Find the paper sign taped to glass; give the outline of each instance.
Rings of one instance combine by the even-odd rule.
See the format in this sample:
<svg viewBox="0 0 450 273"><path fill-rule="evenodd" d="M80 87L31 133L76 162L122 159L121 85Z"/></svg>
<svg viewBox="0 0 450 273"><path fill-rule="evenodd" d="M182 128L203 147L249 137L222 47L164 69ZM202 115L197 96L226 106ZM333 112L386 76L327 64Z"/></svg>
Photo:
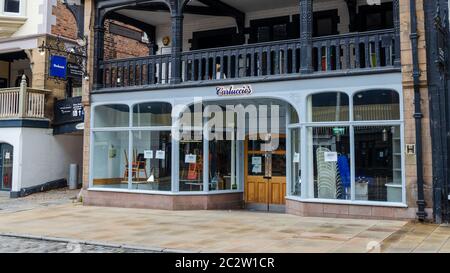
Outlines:
<svg viewBox="0 0 450 273"><path fill-rule="evenodd" d="M252 165L261 165L262 163L262 157L252 157Z"/></svg>
<svg viewBox="0 0 450 273"><path fill-rule="evenodd" d="M262 165L260 164L254 164L252 169L252 173L257 174L261 173L262 171Z"/></svg>
<svg viewBox="0 0 450 273"><path fill-rule="evenodd" d="M293 159L293 163L300 163L300 154L299 153L295 153Z"/></svg>
<svg viewBox="0 0 450 273"><path fill-rule="evenodd" d="M194 154L187 154L185 157L185 163L191 164L195 164L197 160L196 159L197 156Z"/></svg>
<svg viewBox="0 0 450 273"><path fill-rule="evenodd" d="M324 152L324 161L327 162L337 162L338 160L338 153L336 152Z"/></svg>
<svg viewBox="0 0 450 273"><path fill-rule="evenodd" d="M156 157L154 158L158 159L163 160L165 159L165 151L161 150L157 150L159 151L156 151Z"/></svg>
<svg viewBox="0 0 450 273"><path fill-rule="evenodd" d="M153 159L153 150L145 150L144 153L144 158L147 159Z"/></svg>

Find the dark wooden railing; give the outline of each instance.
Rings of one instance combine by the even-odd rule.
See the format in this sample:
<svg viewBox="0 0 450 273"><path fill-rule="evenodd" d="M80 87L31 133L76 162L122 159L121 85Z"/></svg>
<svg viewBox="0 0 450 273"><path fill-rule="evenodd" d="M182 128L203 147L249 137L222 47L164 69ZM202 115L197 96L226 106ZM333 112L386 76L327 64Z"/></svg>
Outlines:
<svg viewBox="0 0 450 273"><path fill-rule="evenodd" d="M103 73L103 88L110 88L136 86L160 84L168 84L170 80L170 55L153 55L151 56L143 57L112 60L108 60L100 63L100 69L99 73Z"/></svg>
<svg viewBox="0 0 450 273"><path fill-rule="evenodd" d="M393 62L395 57L395 41L394 30L385 30L381 31L376 31L360 33L356 33L316 38L313 39L313 65L314 71L319 72L337 70L347 70L393 66Z"/></svg>
<svg viewBox="0 0 450 273"><path fill-rule="evenodd" d="M228 47L186 52L182 54L182 63L183 81L194 81L217 80L251 77L274 75L290 74L299 72L300 54L300 41L298 40L292 40Z"/></svg>
<svg viewBox="0 0 450 273"><path fill-rule="evenodd" d="M300 39L272 42L192 51L182 53L181 60L182 82L195 82L281 75L298 74L300 70ZM314 38L312 44L312 66L315 73L325 73L330 71L372 69L382 67L393 67L395 55L395 39L394 30L377 31L330 36ZM103 83L100 85L104 88L109 88L165 84L170 84L171 55L155 55L146 57L104 61L99 65Z"/></svg>

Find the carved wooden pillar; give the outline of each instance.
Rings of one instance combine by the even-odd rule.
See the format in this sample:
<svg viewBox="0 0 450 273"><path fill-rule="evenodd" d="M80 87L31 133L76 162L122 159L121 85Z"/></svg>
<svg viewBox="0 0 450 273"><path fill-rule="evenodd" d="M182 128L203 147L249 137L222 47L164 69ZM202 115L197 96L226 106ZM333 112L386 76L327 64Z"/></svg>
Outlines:
<svg viewBox="0 0 450 273"><path fill-rule="evenodd" d="M95 46L94 53L94 67L95 65L94 71L95 85L94 83L95 89L104 87L103 86L103 71L100 67L100 62L104 60L104 40L105 30L103 25L97 24L94 28L94 42Z"/></svg>
<svg viewBox="0 0 450 273"><path fill-rule="evenodd" d="M312 63L312 43L313 21L313 0L300 0L300 39L301 49L300 74L307 74L313 72Z"/></svg>
<svg viewBox="0 0 450 273"><path fill-rule="evenodd" d="M393 19L395 34L394 32L395 37L395 41L394 54L395 57L394 62L394 66L400 66L401 64L400 40L400 19L399 4L399 0L393 0Z"/></svg>
<svg viewBox="0 0 450 273"><path fill-rule="evenodd" d="M171 17L172 27L172 47L171 54L172 52L171 59L171 84L179 84L182 80L182 65L181 56L183 45L183 21L184 17L181 12L181 10L177 10L173 12Z"/></svg>

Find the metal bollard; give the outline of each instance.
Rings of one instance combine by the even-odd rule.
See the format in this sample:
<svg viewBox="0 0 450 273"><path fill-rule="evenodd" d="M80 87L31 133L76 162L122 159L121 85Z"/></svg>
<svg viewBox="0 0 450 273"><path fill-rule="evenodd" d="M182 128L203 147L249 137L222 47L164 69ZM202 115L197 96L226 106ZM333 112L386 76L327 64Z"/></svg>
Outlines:
<svg viewBox="0 0 450 273"><path fill-rule="evenodd" d="M70 164L69 173L69 178L68 185L70 190L73 190L78 188L78 165L76 164Z"/></svg>

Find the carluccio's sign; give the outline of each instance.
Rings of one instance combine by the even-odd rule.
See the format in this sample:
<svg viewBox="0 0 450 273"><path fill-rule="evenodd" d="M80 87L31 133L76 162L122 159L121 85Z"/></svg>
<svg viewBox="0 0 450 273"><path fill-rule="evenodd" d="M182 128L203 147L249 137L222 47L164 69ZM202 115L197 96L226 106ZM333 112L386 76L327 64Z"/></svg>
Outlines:
<svg viewBox="0 0 450 273"><path fill-rule="evenodd" d="M250 85L245 85L243 86L236 87L234 86L222 86L216 87L216 94L221 97L228 96L244 96L251 95L253 92L252 86Z"/></svg>

